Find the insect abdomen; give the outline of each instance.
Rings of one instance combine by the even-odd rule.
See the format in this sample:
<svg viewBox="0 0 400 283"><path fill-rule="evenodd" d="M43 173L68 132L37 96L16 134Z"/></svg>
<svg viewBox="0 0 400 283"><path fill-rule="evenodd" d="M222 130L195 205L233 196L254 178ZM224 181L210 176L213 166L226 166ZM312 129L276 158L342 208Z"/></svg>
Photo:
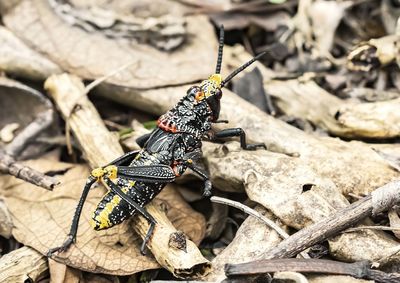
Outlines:
<svg viewBox="0 0 400 283"><path fill-rule="evenodd" d="M91 224L95 230L100 230L109 228L122 222L134 214L136 210L128 204L112 191L110 191L104 195L93 213ZM150 202L158 192L162 189L164 185L158 184L148 184L141 182L137 182L122 180L118 181L127 183L123 186L121 186L122 191L126 193L131 199L139 205L143 206Z"/></svg>

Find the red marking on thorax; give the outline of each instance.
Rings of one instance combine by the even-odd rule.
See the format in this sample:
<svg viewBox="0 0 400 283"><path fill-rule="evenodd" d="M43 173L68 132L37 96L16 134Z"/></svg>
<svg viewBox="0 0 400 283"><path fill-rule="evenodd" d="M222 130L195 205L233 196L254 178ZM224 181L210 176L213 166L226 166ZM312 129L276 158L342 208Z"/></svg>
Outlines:
<svg viewBox="0 0 400 283"><path fill-rule="evenodd" d="M157 122L158 127L165 131L175 133L177 132L177 130L176 126L174 122L169 120L162 117L160 117Z"/></svg>

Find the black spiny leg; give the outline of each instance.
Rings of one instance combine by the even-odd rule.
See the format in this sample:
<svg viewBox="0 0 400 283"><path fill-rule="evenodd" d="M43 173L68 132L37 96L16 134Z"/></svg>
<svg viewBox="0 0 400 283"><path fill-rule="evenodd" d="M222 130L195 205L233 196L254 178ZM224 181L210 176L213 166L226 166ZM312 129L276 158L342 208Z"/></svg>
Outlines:
<svg viewBox="0 0 400 283"><path fill-rule="evenodd" d="M219 132L215 133L213 139L215 139L233 137L239 136L240 138L240 144L243 149L248 150L254 150L258 148L258 147L262 147L266 150L266 147L264 143L247 144L246 141L246 135L243 129L241 128L229 128L231 129L226 129L222 130Z"/></svg>
<svg viewBox="0 0 400 283"><path fill-rule="evenodd" d="M200 176L203 179L204 183L203 196L207 197L211 196L211 192L212 184L207 173L200 168L195 166L190 160L189 160L185 162L185 165Z"/></svg>
<svg viewBox="0 0 400 283"><path fill-rule="evenodd" d="M227 120L218 120L216 121L212 122L214 123L229 123L229 121Z"/></svg>
<svg viewBox="0 0 400 283"><path fill-rule="evenodd" d="M104 176L103 178L107 185L110 189L124 200L130 205L136 209L149 223L150 225L149 230L148 230L144 239L140 250L143 255L145 255L145 248L154 230L156 222L152 215L149 214L144 208L134 201L127 195L121 190L121 188L111 181L108 177Z"/></svg>
<svg viewBox="0 0 400 283"><path fill-rule="evenodd" d="M70 231L65 242L60 246L55 248L50 249L47 254L47 257L51 257L53 253L66 251L73 242L75 242L76 237L78 228L79 221L83 206L88 194L91 187L96 181L96 178L90 176L87 181L82 193L75 211L71 226Z"/></svg>

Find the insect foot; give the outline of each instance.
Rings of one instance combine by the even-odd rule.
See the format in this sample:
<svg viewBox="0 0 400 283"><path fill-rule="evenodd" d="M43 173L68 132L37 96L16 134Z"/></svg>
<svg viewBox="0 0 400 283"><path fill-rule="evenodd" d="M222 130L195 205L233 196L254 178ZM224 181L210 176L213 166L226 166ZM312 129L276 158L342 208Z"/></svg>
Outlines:
<svg viewBox="0 0 400 283"><path fill-rule="evenodd" d="M254 144L247 144L245 150L256 150L258 148L265 148L263 149L267 150L267 148L265 144L263 143L256 143Z"/></svg>
<svg viewBox="0 0 400 283"><path fill-rule="evenodd" d="M46 256L49 258L51 258L54 253L59 252L63 252L67 250L75 241L75 237L69 234L66 240L61 246L54 248L50 249L47 253Z"/></svg>

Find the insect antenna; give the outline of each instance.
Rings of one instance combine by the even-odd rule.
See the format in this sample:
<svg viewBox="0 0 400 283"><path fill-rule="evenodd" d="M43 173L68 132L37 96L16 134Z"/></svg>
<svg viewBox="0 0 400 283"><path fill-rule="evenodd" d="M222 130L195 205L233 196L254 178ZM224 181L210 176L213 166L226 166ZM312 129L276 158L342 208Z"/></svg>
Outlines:
<svg viewBox="0 0 400 283"><path fill-rule="evenodd" d="M265 55L267 52L268 51L263 51L265 52L262 52L250 60L234 71L227 77L221 82L221 87L222 87L234 77L239 73L241 72L257 60L261 57Z"/></svg>
<svg viewBox="0 0 400 283"><path fill-rule="evenodd" d="M222 62L223 51L224 41L224 28L222 24L220 27L219 41L218 56L216 68L216 74L220 74Z"/></svg>

